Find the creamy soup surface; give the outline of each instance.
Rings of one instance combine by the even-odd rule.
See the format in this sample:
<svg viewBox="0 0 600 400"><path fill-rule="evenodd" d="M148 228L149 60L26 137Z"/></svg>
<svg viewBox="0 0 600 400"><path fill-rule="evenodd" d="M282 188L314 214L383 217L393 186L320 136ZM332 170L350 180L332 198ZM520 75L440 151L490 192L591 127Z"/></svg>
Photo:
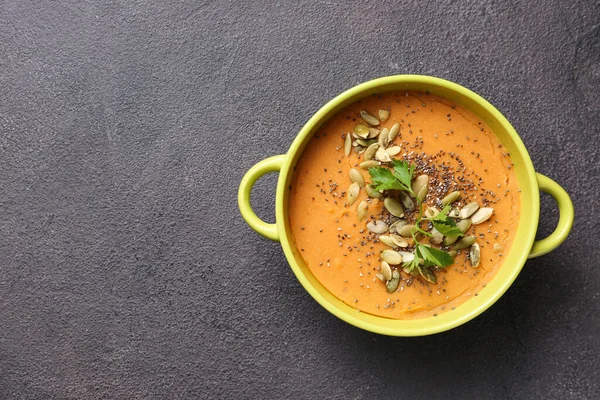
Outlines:
<svg viewBox="0 0 600 400"><path fill-rule="evenodd" d="M510 248L519 219L520 200L518 184L509 155L487 125L466 108L434 95L420 92L391 92L369 97L347 107L323 125L307 145L296 167L291 190L289 215L293 238L307 266L321 284L343 302L363 312L395 319L414 319L437 315L454 308L477 295L502 267L503 256ZM356 139L378 141L380 136L364 139L354 133L358 124L372 129L368 136L392 129L395 123L399 124L399 132L392 142L379 147L391 150L392 158L416 166L413 176L428 175L428 193L423 200L422 211L434 206L437 211L444 209L441 200L452 191L460 192L449 213L455 216L467 204L477 202L480 208L493 209L491 216L483 222L471 225L453 245L447 236L441 244L431 244L428 237L418 233L415 237L419 243L453 254L453 263L443 268L428 267L437 282L430 282L414 271L408 274L404 268L408 253L415 251L412 234L405 237L408 246L386 245L379 238L381 234L372 232L367 226L368 222L383 221L387 228L399 220L413 223L418 211L405 210L403 218L392 215L385 209L383 199L370 197L365 187L361 187L354 201L349 200L348 193L351 185L350 170L354 168L359 171L367 187L372 181L369 170L361 168L369 142L358 143ZM393 250L405 255L403 263L389 266L396 274L398 285L390 292L389 280L381 278L383 272L381 254L382 250ZM466 236L474 236L479 250L479 261L476 267L472 266L471 245L456 251L457 243ZM361 118L361 110L386 121L377 125L369 124ZM350 135L353 145L349 155L345 154L346 135ZM431 232L431 223L423 220L421 226L425 232ZM363 219L359 220L359 208L367 205L367 211ZM393 234L399 239L398 232L389 231L382 233L388 239ZM382 192L380 194L398 198L398 192ZM482 219L484 212L464 219ZM392 168L390 162L376 162L380 166ZM459 216L451 218L456 225L462 220ZM379 152L379 158L387 158Z"/></svg>

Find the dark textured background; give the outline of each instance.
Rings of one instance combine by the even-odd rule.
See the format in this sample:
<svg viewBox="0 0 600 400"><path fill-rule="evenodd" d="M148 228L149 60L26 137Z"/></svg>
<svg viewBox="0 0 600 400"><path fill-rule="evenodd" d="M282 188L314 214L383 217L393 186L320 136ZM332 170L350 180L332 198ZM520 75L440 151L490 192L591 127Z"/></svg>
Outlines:
<svg viewBox="0 0 600 400"><path fill-rule="evenodd" d="M600 391L598 212L600 97L600 7L598 1L443 1L278 3L135 1L40 1L2 0L0 12L0 398L283 398L316 399L450 398L597 399ZM264 157L285 152L299 129L322 104L351 86L376 77L403 73L429 74L456 81L483 95L503 112L522 136L537 169L562 184L574 200L577 216L571 236L557 251L528 262L512 288L487 313L452 331L424 338L389 338L361 331L329 315L303 290L288 267L279 245L259 237L243 223L236 205L237 186L245 170ZM252 196L259 215L272 220L275 176L270 175L259 182ZM540 235L550 234L557 219L555 203L543 195Z"/></svg>

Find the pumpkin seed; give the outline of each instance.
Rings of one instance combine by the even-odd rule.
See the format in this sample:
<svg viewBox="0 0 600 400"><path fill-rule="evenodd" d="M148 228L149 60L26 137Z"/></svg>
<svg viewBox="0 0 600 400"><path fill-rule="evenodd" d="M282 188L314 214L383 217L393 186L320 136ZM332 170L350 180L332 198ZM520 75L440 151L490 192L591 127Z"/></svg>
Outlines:
<svg viewBox="0 0 600 400"><path fill-rule="evenodd" d="M461 209L459 215L461 219L466 219L470 217L479 209L479 204L476 202L471 202L465 206Z"/></svg>
<svg viewBox="0 0 600 400"><path fill-rule="evenodd" d="M459 218L460 212L461 211L457 208L456 208L452 210L448 213L448 217Z"/></svg>
<svg viewBox="0 0 600 400"><path fill-rule="evenodd" d="M363 200L358 206L357 211L357 217L359 221L363 220L366 217L368 209L368 204L367 202Z"/></svg>
<svg viewBox="0 0 600 400"><path fill-rule="evenodd" d="M401 152L401 147L399 146L393 146L388 148L387 147L386 151L390 157L391 157L395 156Z"/></svg>
<svg viewBox="0 0 600 400"><path fill-rule="evenodd" d="M358 146L354 147L354 152L357 154L361 154L364 150L365 148L362 146Z"/></svg>
<svg viewBox="0 0 600 400"><path fill-rule="evenodd" d="M427 267L423 265L419 265L418 268L421 277L427 281L434 284L438 281L437 280L435 276L428 267Z"/></svg>
<svg viewBox="0 0 600 400"><path fill-rule="evenodd" d="M439 214L441 212L435 207L429 207L425 210L424 214L426 218L433 218Z"/></svg>
<svg viewBox="0 0 600 400"><path fill-rule="evenodd" d="M384 274L378 273L377 273L376 276L379 280L385 283L385 279L383 275Z"/></svg>
<svg viewBox="0 0 600 400"><path fill-rule="evenodd" d="M388 262L384 261L382 261L381 265L380 270L383 276L386 280L390 280L392 277L392 270Z"/></svg>
<svg viewBox="0 0 600 400"><path fill-rule="evenodd" d="M383 197L381 193L375 189L370 185L367 185L365 188L366 191L368 196L372 198L380 199Z"/></svg>
<svg viewBox="0 0 600 400"><path fill-rule="evenodd" d="M364 160L371 160L375 156L377 151L379 147L379 144L377 143L372 143L366 150L364 156Z"/></svg>
<svg viewBox="0 0 600 400"><path fill-rule="evenodd" d="M348 190L347 197L347 204L350 205L354 203L357 199L360 191L360 185L355 182L350 185L350 186Z"/></svg>
<svg viewBox="0 0 600 400"><path fill-rule="evenodd" d="M402 256L403 263L404 262L412 262L414 259L414 253L402 251L397 252Z"/></svg>
<svg viewBox="0 0 600 400"><path fill-rule="evenodd" d="M375 128L369 128L369 132L368 139L372 139L377 137L380 133L380 130Z"/></svg>
<svg viewBox="0 0 600 400"><path fill-rule="evenodd" d="M388 231L388 228L384 221L379 220L368 222L366 226L368 230L374 233L378 234L382 234Z"/></svg>
<svg viewBox="0 0 600 400"><path fill-rule="evenodd" d="M453 236L455 237L444 237L443 242L444 246L449 246L455 243L459 238L458 236Z"/></svg>
<svg viewBox="0 0 600 400"><path fill-rule="evenodd" d="M387 235L380 235L378 238L379 241L389 247L395 247L395 244L391 237Z"/></svg>
<svg viewBox="0 0 600 400"><path fill-rule="evenodd" d="M387 282L386 285L386 289L388 293L392 293L396 291L398 287L400 278L399 273L399 272L395 270L392 274L392 279Z"/></svg>
<svg viewBox="0 0 600 400"><path fill-rule="evenodd" d="M376 156L375 156L379 161L384 162L391 162L391 159L387 152L386 152L384 147L379 147L376 153Z"/></svg>
<svg viewBox="0 0 600 400"><path fill-rule="evenodd" d="M470 228L472 224L471 220L467 219L459 221L457 224L456 224L459 229L464 233Z"/></svg>
<svg viewBox="0 0 600 400"><path fill-rule="evenodd" d="M393 215L400 218L404 217L404 210L401 203L398 201L392 198L385 198L384 203L384 207Z"/></svg>
<svg viewBox="0 0 600 400"><path fill-rule="evenodd" d="M356 139L356 143L361 146L366 148L367 147L371 144L366 140L362 139Z"/></svg>
<svg viewBox="0 0 600 400"><path fill-rule="evenodd" d="M491 216L494 210L490 207L483 207L478 210L471 218L472 224L476 225L480 224L488 220Z"/></svg>
<svg viewBox="0 0 600 400"><path fill-rule="evenodd" d="M411 211L415 211L415 206L414 201L410 198L408 194L404 192L400 192L399 196L405 210Z"/></svg>
<svg viewBox="0 0 600 400"><path fill-rule="evenodd" d="M346 136L344 144L344 152L346 157L348 157L350 154L352 147L352 139L350 134L348 133Z"/></svg>
<svg viewBox="0 0 600 400"><path fill-rule="evenodd" d="M454 258L458 255L458 251L456 250L452 250L448 251L448 254L453 258Z"/></svg>
<svg viewBox="0 0 600 400"><path fill-rule="evenodd" d="M405 225L401 228L396 230L400 236L406 237L410 237L412 236L412 232L415 228L415 225L409 224Z"/></svg>
<svg viewBox="0 0 600 400"><path fill-rule="evenodd" d="M365 110L361 110L360 113L362 119L370 125L376 126L380 124L379 120L375 117Z"/></svg>
<svg viewBox="0 0 600 400"><path fill-rule="evenodd" d="M471 246L470 251L470 262L472 267L476 268L479 266L480 260L480 247L478 243L475 243Z"/></svg>
<svg viewBox="0 0 600 400"><path fill-rule="evenodd" d="M368 161L364 161L359 164L360 168L367 170L371 168L379 166L378 162L374 160L366 160ZM365 154L366 156L366 151Z"/></svg>
<svg viewBox="0 0 600 400"><path fill-rule="evenodd" d="M369 127L363 124L357 124L354 128L354 132L358 137L363 138L363 139L368 137L369 135Z"/></svg>
<svg viewBox="0 0 600 400"><path fill-rule="evenodd" d="M434 226L430 232L432 235L433 236L429 238L429 241L431 244L438 245L443 242L444 237L442 233L440 233Z"/></svg>
<svg viewBox="0 0 600 400"><path fill-rule="evenodd" d="M394 244L398 247L407 247L409 243L400 236L395 234L391 234L390 237Z"/></svg>
<svg viewBox="0 0 600 400"><path fill-rule="evenodd" d="M428 190L429 176L425 174L419 176L413 181L412 185L412 189L416 196L421 203L425 198L427 194Z"/></svg>
<svg viewBox="0 0 600 400"><path fill-rule="evenodd" d="M349 176L351 181L357 183L358 183L361 188L364 187L365 183L364 177L362 175L357 169L353 168L351 168L349 172Z"/></svg>
<svg viewBox="0 0 600 400"><path fill-rule="evenodd" d="M389 142L389 130L386 128L384 128L379 135L379 137L378 141L380 145L380 146L384 147L388 146Z"/></svg>
<svg viewBox="0 0 600 400"><path fill-rule="evenodd" d="M382 122L386 122L388 120L390 115L390 110L380 109L378 111L379 116L379 120Z"/></svg>
<svg viewBox="0 0 600 400"><path fill-rule="evenodd" d="M497 243L494 243L493 247L493 251L496 253L501 252L504 250L503 246Z"/></svg>
<svg viewBox="0 0 600 400"><path fill-rule="evenodd" d="M394 140L397 136L399 132L399 127L400 127L399 123L395 123L390 129L388 135L388 141L390 142Z"/></svg>
<svg viewBox="0 0 600 400"><path fill-rule="evenodd" d="M444 207L449 204L452 204L457 201L460 196L460 191L453 191L445 196L442 200L441 202Z"/></svg>
<svg viewBox="0 0 600 400"><path fill-rule="evenodd" d="M380 257L381 259L391 265L397 265L401 264L403 260L401 255L397 252L393 250L388 249L381 251Z"/></svg>
<svg viewBox="0 0 600 400"><path fill-rule="evenodd" d="M396 232L405 225L408 223L404 220L398 220L390 225L389 231L392 232Z"/></svg>
<svg viewBox="0 0 600 400"><path fill-rule="evenodd" d="M460 250L468 247L475 243L476 238L473 236L466 236L458 240L454 245L454 249L456 250Z"/></svg>

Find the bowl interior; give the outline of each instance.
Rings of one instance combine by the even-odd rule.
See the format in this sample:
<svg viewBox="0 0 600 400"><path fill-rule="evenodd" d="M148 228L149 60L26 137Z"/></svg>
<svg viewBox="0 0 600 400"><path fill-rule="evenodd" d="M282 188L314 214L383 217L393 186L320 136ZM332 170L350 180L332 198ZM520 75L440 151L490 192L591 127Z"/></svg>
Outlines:
<svg viewBox="0 0 600 400"><path fill-rule="evenodd" d="M278 182L276 211L279 231L285 231L282 246L292 269L300 282L315 300L336 316L358 327L377 333L398 336L415 336L431 334L451 329L475 317L492 305L508 288L516 278L524 264L534 241L539 215L539 194L534 169L529 156L521 140L509 122L490 104L478 95L463 87L445 80L425 76L407 75L399 75L374 80L355 87L341 94L320 109L307 123L300 132L290 148L286 162L282 169ZM345 107L360 99L376 93L407 90L429 92L451 100L466 107L487 123L510 154L521 190L521 217L517 230L511 250L505 256L505 262L497 274L478 295L452 310L448 311L437 316L414 320L395 320L360 312L340 301L321 285L306 266L299 252L293 244L287 209L289 192L288 188L293 178L293 170L307 143L322 124Z"/></svg>

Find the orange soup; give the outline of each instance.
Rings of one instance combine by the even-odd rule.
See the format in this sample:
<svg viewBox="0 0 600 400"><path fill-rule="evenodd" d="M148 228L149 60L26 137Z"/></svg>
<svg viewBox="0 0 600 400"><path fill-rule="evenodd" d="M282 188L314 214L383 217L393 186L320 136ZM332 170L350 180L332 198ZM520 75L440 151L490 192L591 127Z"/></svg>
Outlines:
<svg viewBox="0 0 600 400"><path fill-rule="evenodd" d="M290 195L289 215L294 241L310 271L326 289L342 301L362 312L395 319L414 319L437 315L454 308L477 295L501 268L504 254L509 250L519 219L520 200L518 183L508 154L488 126L468 109L432 94L416 92L393 92L370 96L345 108L322 126L307 145L296 167Z"/></svg>

